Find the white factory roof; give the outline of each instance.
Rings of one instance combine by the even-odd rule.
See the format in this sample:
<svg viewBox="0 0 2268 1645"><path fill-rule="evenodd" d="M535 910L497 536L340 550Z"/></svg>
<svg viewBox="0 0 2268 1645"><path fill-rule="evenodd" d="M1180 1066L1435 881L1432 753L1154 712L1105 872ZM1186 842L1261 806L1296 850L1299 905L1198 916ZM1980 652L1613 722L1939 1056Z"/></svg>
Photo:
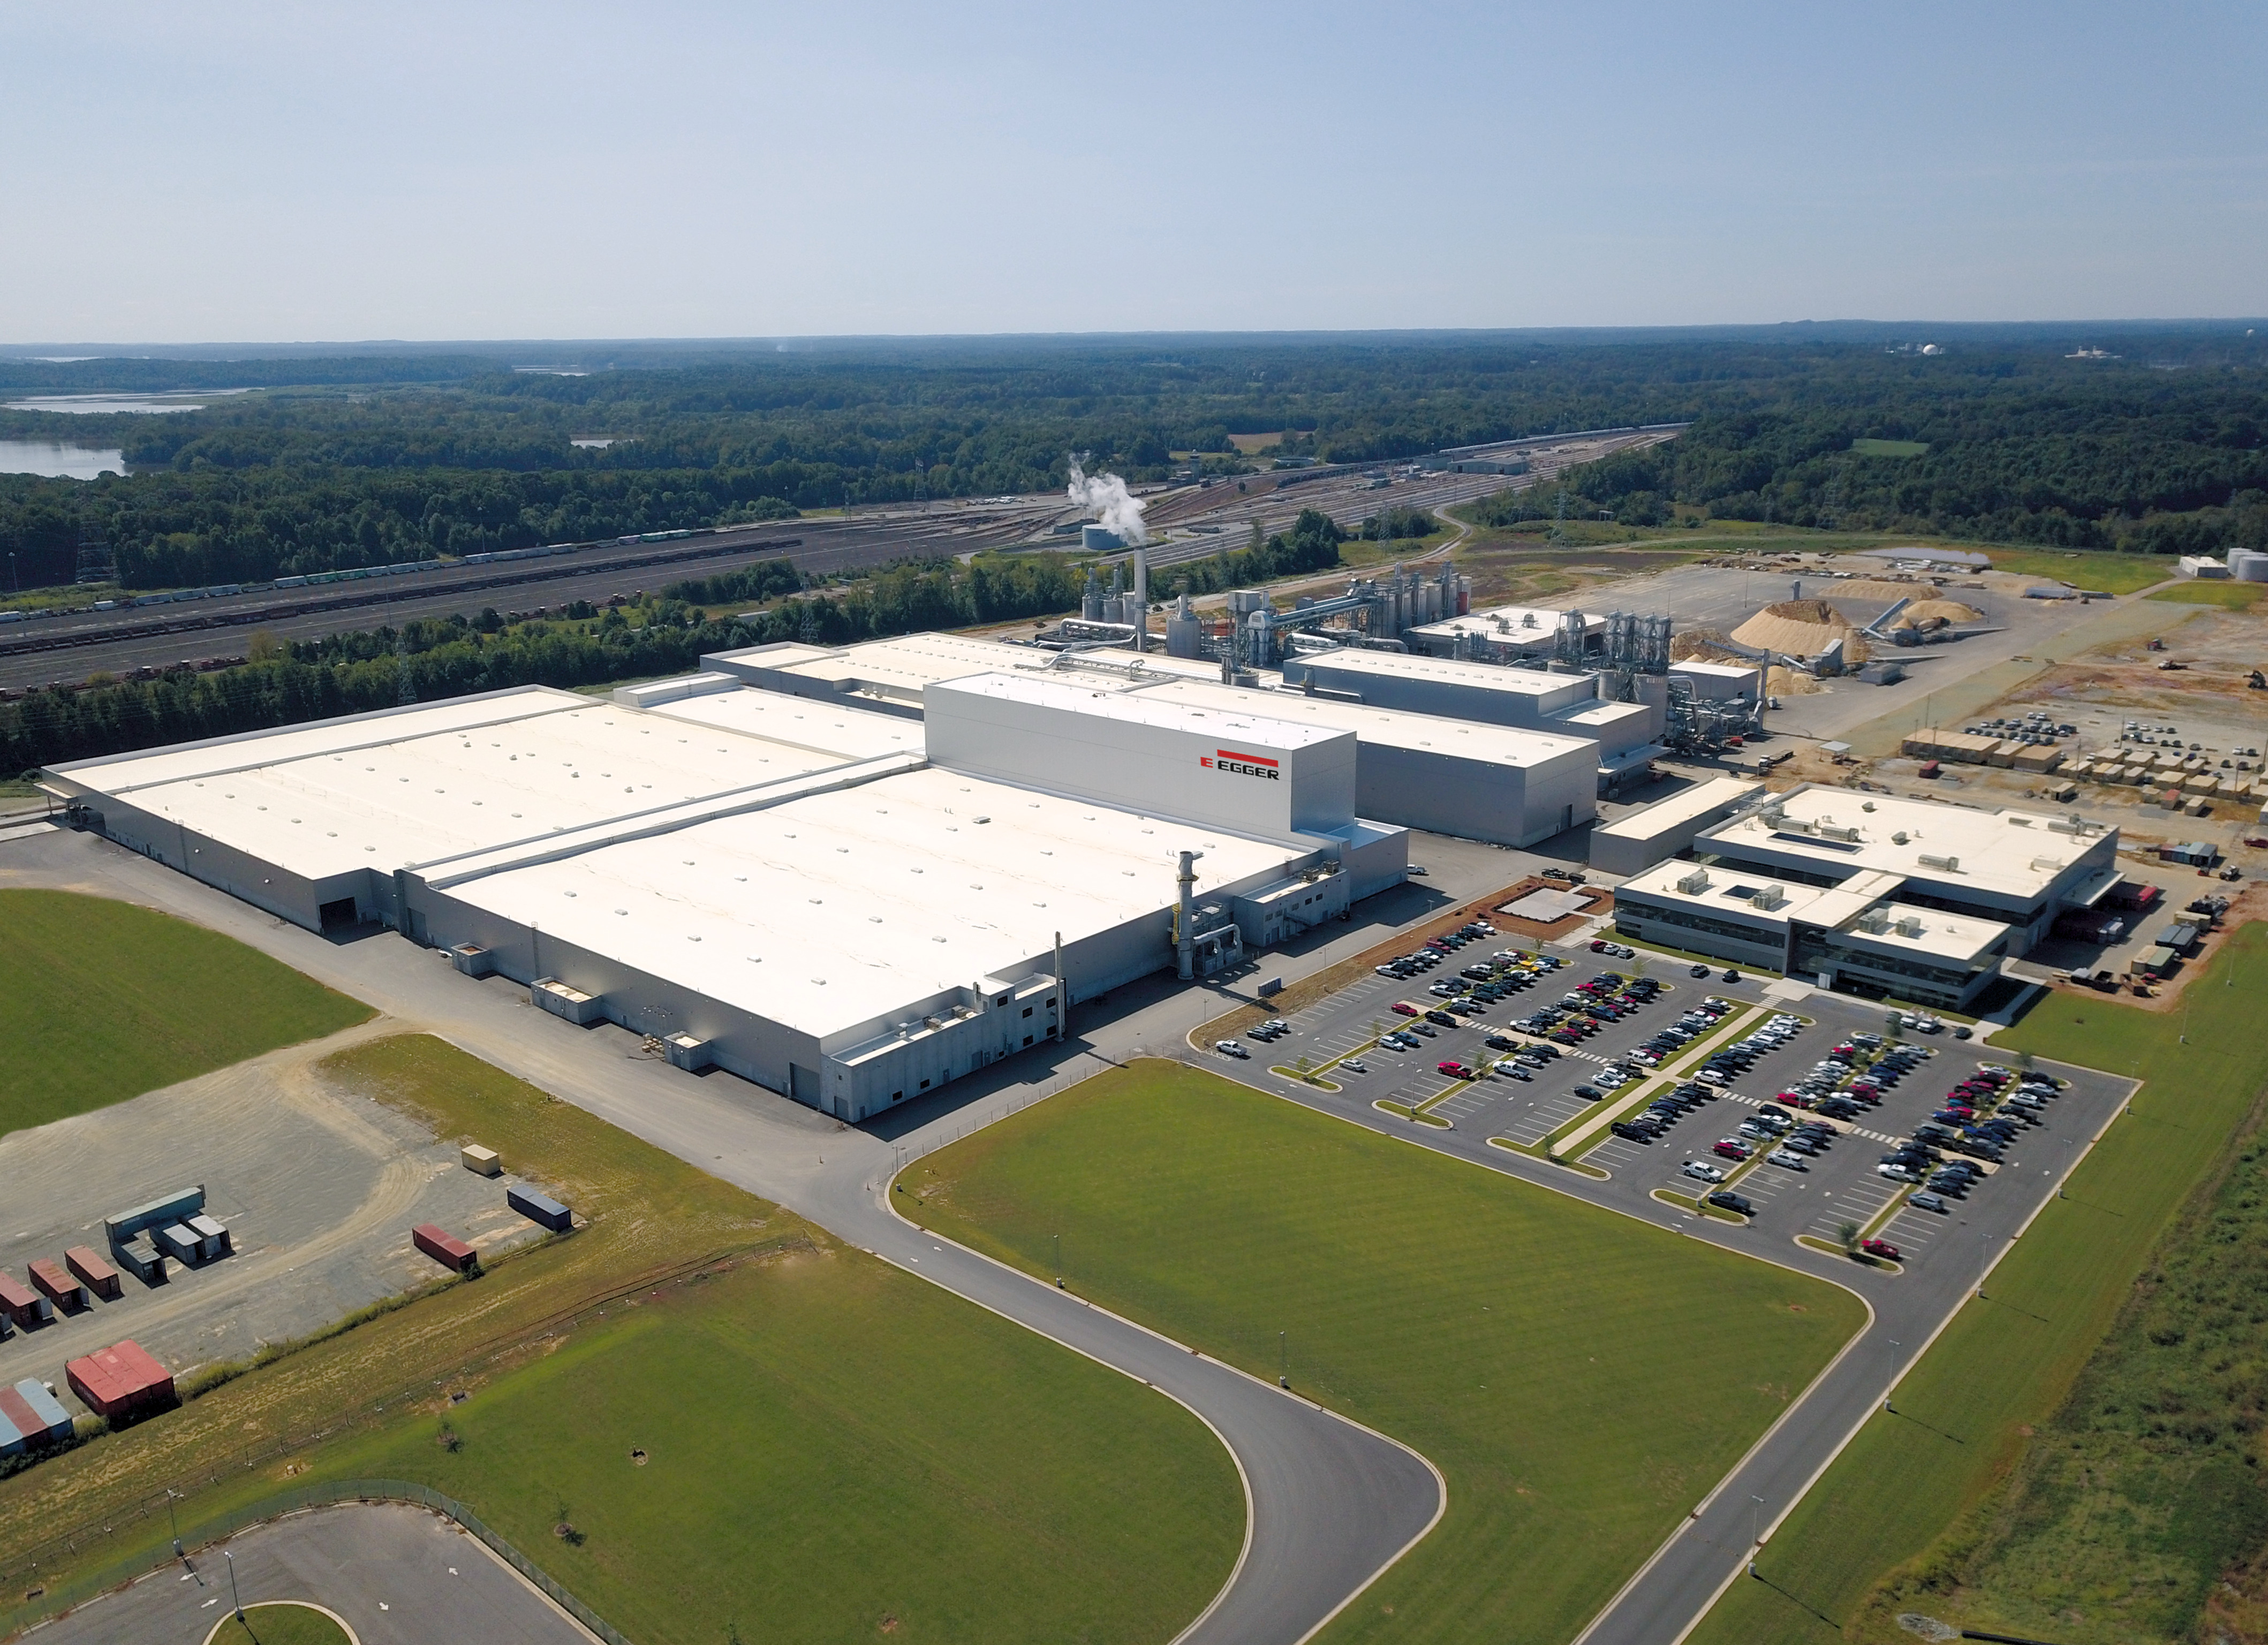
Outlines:
<svg viewBox="0 0 2268 1645"><path fill-rule="evenodd" d="M1616 895L1675 904L1782 933L1792 919L1836 930L1848 940L1948 965L1974 966L2007 936L2009 926L1996 922L1895 902L1895 895L1904 881L1895 874L1863 873L1840 887L1821 888L1771 881L1769 874L1750 867L1670 860L1625 880ZM1878 907L1886 918L1880 931L1865 929L1857 922ZM1758 906L1756 896L1777 889L1776 905Z"/></svg>
<svg viewBox="0 0 2268 1645"><path fill-rule="evenodd" d="M1507 643L1548 644L1563 624L1566 613L1556 609L1505 606L1474 610L1462 616L1447 617L1411 629L1410 632L1425 638L1446 639L1458 631L1478 633ZM1582 627L1587 634L1603 631L1605 621L1603 615L1586 613Z"/></svg>
<svg viewBox="0 0 2268 1645"><path fill-rule="evenodd" d="M1349 647L1325 653L1311 653L1299 660L1335 670L1398 679L1420 678L1532 698L1562 696L1579 684L1594 696L1596 688L1584 676L1436 657L1413 653L1397 653Z"/></svg>
<svg viewBox="0 0 2268 1645"><path fill-rule="evenodd" d="M975 673L1018 668L1037 668L1049 654L1032 648L949 634L928 632L871 642L821 657L787 664L780 672L814 681L837 683L894 699L917 701L927 685Z"/></svg>
<svg viewBox="0 0 2268 1645"><path fill-rule="evenodd" d="M541 688L528 688L422 707L326 721L278 734L224 740L153 754L59 767L57 774L311 880L357 869L431 862L842 767L845 757Z"/></svg>
<svg viewBox="0 0 2268 1645"><path fill-rule="evenodd" d="M926 768L553 859L443 882L448 896L751 1013L823 1036L856 1027L897 1006L1012 971L1051 951L1057 932L1067 943L1153 913L1174 902L1176 852L1201 849L1199 896L1281 869L1285 845Z"/></svg>
<svg viewBox="0 0 2268 1645"><path fill-rule="evenodd" d="M1874 869L1943 883L1948 882L2027 900L2040 897L2067 867L2104 837L2099 827L2076 836L2045 815L2010 810L1978 810L1942 803L1806 785L1773 797L1772 801L1703 831L1694 848L1699 852L1729 849L1786 854L1839 871Z"/></svg>
<svg viewBox="0 0 2268 1645"><path fill-rule="evenodd" d="M1634 810L1594 830L1594 835L1607 835L1642 841L1658 837L1662 834L1764 793L1764 784L1725 776L1702 780L1668 798Z"/></svg>
<svg viewBox="0 0 2268 1645"><path fill-rule="evenodd" d="M716 727L855 760L895 753L923 754L924 728L919 720L830 702L747 688L666 702L649 711L662 717Z"/></svg>
<svg viewBox="0 0 2268 1645"><path fill-rule="evenodd" d="M1195 682L1162 681L1136 688L1139 696L1223 712L1241 710L1277 719L1355 733L1359 742L1414 749L1484 763L1529 769L1567 756L1593 757L1596 746L1587 739L1359 704L1292 690L1261 691Z"/></svg>
<svg viewBox="0 0 2268 1645"><path fill-rule="evenodd" d="M1226 707L1193 704L1157 690L1129 691L1109 682L990 673L941 682L952 690L994 699L1075 712L1085 717L1212 735L1233 734L1240 739L1273 749L1299 749L1333 741L1346 734L1346 727L1296 720L1274 714L1275 697L1253 691L1232 692Z"/></svg>

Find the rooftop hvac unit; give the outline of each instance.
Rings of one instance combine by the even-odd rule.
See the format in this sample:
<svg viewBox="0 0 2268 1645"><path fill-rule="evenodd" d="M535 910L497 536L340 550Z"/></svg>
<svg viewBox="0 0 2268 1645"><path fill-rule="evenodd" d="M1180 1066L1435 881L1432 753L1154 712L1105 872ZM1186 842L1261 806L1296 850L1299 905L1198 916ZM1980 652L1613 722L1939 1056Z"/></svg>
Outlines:
<svg viewBox="0 0 2268 1645"><path fill-rule="evenodd" d="M1846 825L1838 825L1822 822L1817 826L1816 832L1822 838L1849 843L1857 842L1860 837L1859 830L1856 827Z"/></svg>
<svg viewBox="0 0 2268 1645"><path fill-rule="evenodd" d="M1892 838L1893 844L1902 846L1909 843L1911 837L1908 833L1903 830L1894 832Z"/></svg>
<svg viewBox="0 0 2268 1645"><path fill-rule="evenodd" d="M1769 884L1752 899L1752 906L1762 911L1776 910L1784 904L1787 899L1784 888L1778 884Z"/></svg>
<svg viewBox="0 0 2268 1645"><path fill-rule="evenodd" d="M1922 867L1956 872L1960 867L1958 856L1919 853L1917 859Z"/></svg>
<svg viewBox="0 0 2268 1645"><path fill-rule="evenodd" d="M1890 923L1889 916L1882 911L1877 909L1867 911L1860 915L1856 923L1857 929L1865 933L1878 935L1888 930Z"/></svg>
<svg viewBox="0 0 2268 1645"><path fill-rule="evenodd" d="M1676 882L1675 889L1681 895L1692 896L1699 895L1709 888L1710 881L1706 869L1696 869Z"/></svg>
<svg viewBox="0 0 2268 1645"><path fill-rule="evenodd" d="M1912 916L1900 918L1896 923L1896 933L1902 937L1911 939L1918 938L1922 934L1923 927L1919 918Z"/></svg>
<svg viewBox="0 0 2268 1645"><path fill-rule="evenodd" d="M2061 860L2051 857L2040 856L2031 859L2029 866L2033 871L2051 872L2059 872L2065 865Z"/></svg>

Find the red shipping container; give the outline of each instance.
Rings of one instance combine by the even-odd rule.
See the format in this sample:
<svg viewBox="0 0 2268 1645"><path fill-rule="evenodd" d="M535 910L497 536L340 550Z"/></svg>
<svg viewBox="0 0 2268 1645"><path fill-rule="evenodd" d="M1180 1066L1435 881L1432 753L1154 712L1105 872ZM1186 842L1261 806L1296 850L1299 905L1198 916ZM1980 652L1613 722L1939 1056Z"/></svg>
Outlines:
<svg viewBox="0 0 2268 1645"><path fill-rule="evenodd" d="M72 1311L90 1304L87 1294L77 1280L60 1264L44 1258L33 1260L29 1265L29 1273L34 1286L59 1308Z"/></svg>
<svg viewBox="0 0 2268 1645"><path fill-rule="evenodd" d="M477 1267L478 1256L472 1247L434 1225L422 1224L412 1228L413 1240L418 1250L445 1265L459 1272L471 1272Z"/></svg>
<svg viewBox="0 0 2268 1645"><path fill-rule="evenodd" d="M169 1407L179 1403L171 1373L130 1339L66 1364L67 1382L75 1394L99 1415L112 1417Z"/></svg>
<svg viewBox="0 0 2268 1645"><path fill-rule="evenodd" d="M122 1293L122 1280L116 1272L91 1248L82 1246L67 1249L64 1258L70 1271L93 1295L112 1300L119 1299Z"/></svg>
<svg viewBox="0 0 2268 1645"><path fill-rule="evenodd" d="M52 1315L52 1303L28 1287L17 1280L12 1273L0 1272L0 1312L5 1312L18 1325L27 1327Z"/></svg>

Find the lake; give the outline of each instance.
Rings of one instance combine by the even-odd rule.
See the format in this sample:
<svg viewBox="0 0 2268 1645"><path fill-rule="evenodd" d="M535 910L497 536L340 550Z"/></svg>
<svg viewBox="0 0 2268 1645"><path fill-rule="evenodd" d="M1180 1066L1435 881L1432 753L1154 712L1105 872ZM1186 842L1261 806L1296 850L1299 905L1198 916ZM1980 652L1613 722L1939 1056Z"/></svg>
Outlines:
<svg viewBox="0 0 2268 1645"><path fill-rule="evenodd" d="M126 470L121 449L102 450L48 441L32 441L0 439L0 474L18 474L91 480L105 470L123 475Z"/></svg>

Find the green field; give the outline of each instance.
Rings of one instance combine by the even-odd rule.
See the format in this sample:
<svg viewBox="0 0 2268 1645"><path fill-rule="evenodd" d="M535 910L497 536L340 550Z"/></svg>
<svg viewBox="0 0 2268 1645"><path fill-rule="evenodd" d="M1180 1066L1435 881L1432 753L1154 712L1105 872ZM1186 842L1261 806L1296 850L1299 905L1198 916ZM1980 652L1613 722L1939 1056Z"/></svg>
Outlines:
<svg viewBox="0 0 2268 1645"><path fill-rule="evenodd" d="M1993 1049L2064 1060L2147 1081L2139 1095L2011 1251L1893 1395L1895 1413L1877 1412L1780 1528L1756 1564L1764 1582L1738 1582L1691 1637L1692 1645L1794 1645L1837 1640L1904 1641L1892 1619L1899 1609L1927 1610L1969 1550L1964 1518L1980 1511L2061 1405L2129 1295L2145 1260L2183 1203L2217 1169L2268 1081L2268 1039L2252 1031L2258 983L2268 972L2268 926L2253 923L2234 934L2211 965L2187 985L2188 1008L2155 1013L2079 993L2052 992Z"/></svg>
<svg viewBox="0 0 2268 1645"><path fill-rule="evenodd" d="M87 1538L79 1566L42 1566L50 1585L164 1553L164 1487L181 1486L180 1526L189 1535L288 1489L344 1478L406 1479L453 1495L622 1633L644 1645L716 1645L724 1640L908 1641L1147 1645L1170 1638L1207 1604L1231 1571L1244 1534L1244 1497L1233 1460L1197 1418L1147 1388L900 1271L436 1039L407 1036L350 1048L324 1070L428 1121L443 1138L483 1140L591 1221L341 1336L249 1371L172 1413L88 1444L0 1483L0 1582L23 1589L25 1549L77 1526L127 1528ZM327 1431L334 1436L278 1450L266 1440ZM122 1510L155 1500L160 1507L134 1522Z"/></svg>
<svg viewBox="0 0 2268 1645"><path fill-rule="evenodd" d="M1927 442L1883 439L1861 438L1853 439L1849 449L1855 454L1879 457L1908 459L1925 455L1929 448Z"/></svg>
<svg viewBox="0 0 2268 1645"><path fill-rule="evenodd" d="M345 1645L350 1636L327 1616L306 1604L279 1603L247 1606L242 1619L228 1614L213 1638L213 1645Z"/></svg>
<svg viewBox="0 0 2268 1645"><path fill-rule="evenodd" d="M232 939L162 913L121 902L59 891L6 889L0 899L0 1063L12 1076L0 1086L0 1135L113 1103L286 1045L329 1034L367 1019L372 1011Z"/></svg>
<svg viewBox="0 0 2268 1645"><path fill-rule="evenodd" d="M2191 580L2154 592L2149 599L2180 603L2213 606L2233 610L2249 610L2268 594L2268 584Z"/></svg>
<svg viewBox="0 0 2268 1645"><path fill-rule="evenodd" d="M2171 579L2176 573L2173 564L2165 557L2100 551L2074 551L2043 550L1993 549L1988 550L1992 569L2017 576L2067 582L2077 587L2123 595Z"/></svg>
<svg viewBox="0 0 2268 1645"><path fill-rule="evenodd" d="M1097 1078L908 1168L895 1203L916 1220L1035 1273L1053 1274L1056 1235L1071 1288L1261 1376L1276 1376L1285 1348L1294 1389L1410 1444L1443 1471L1448 1509L1433 1532L1331 1627L1330 1640L1565 1641L1582 1627L1862 1324L1864 1309L1847 1291L1353 1127L1178 1064L1147 1062Z"/></svg>

